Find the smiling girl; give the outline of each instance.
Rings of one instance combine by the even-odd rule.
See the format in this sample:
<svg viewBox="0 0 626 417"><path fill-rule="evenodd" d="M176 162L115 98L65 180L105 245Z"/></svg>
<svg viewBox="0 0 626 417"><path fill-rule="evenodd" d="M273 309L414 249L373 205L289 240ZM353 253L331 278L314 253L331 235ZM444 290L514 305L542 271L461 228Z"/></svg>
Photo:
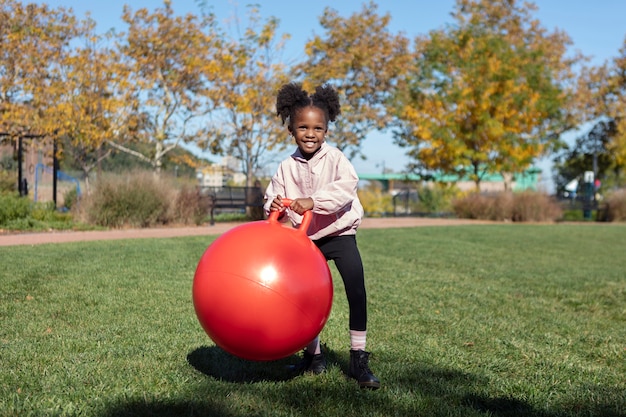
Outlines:
<svg viewBox="0 0 626 417"><path fill-rule="evenodd" d="M286 210L288 219L295 225L300 225L303 212L310 210L313 215L307 234L328 260L333 260L342 278L349 306L350 362L348 375L356 380L361 388L377 389L381 384L369 368L369 352L365 352L367 331L367 302L363 266L356 240L356 233L363 215L363 208L357 195L358 176L353 166L340 150L325 143L329 123L335 121L340 112L339 94L330 85L318 86L310 96L300 84L288 83L279 90L276 104L277 112L297 145L296 151L280 164L266 191L265 212ZM293 368L300 372L323 373L326 369L326 362L317 336L304 350L302 361ZM292 199L290 205L286 208L282 202L283 196Z"/></svg>

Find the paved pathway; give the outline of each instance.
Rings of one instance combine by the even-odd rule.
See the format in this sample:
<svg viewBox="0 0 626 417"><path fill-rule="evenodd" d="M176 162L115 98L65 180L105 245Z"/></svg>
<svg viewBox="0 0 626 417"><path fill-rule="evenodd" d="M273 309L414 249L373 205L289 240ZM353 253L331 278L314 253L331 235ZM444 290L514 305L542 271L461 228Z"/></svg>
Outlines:
<svg viewBox="0 0 626 417"><path fill-rule="evenodd" d="M29 245L97 240L131 239L138 238L156 238L188 236L218 235L242 223L217 223L213 226L181 227L171 227L136 229L119 229L103 231L54 231L43 233L20 233L0 234L0 246ZM388 228L430 226L444 226L491 223L481 221L457 219L439 219L404 217L395 218L364 218L360 228Z"/></svg>

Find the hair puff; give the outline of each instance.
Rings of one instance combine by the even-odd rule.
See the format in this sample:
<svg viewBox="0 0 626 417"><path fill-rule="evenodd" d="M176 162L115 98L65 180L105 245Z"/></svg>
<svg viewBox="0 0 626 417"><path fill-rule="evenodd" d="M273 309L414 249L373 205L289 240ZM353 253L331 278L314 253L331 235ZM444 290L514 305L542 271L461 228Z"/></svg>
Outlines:
<svg viewBox="0 0 626 417"><path fill-rule="evenodd" d="M300 83L291 82L282 86L278 91L276 103L276 114L281 118L283 125L287 119L291 120L296 111L307 106L314 106L323 110L329 122L334 122L340 113L340 106L338 93L333 87L327 84L316 87L315 92L310 96L302 87Z"/></svg>
<svg viewBox="0 0 626 417"><path fill-rule="evenodd" d="M329 121L334 122L340 113L340 105L338 93L332 86L326 84L321 86L316 87L315 92L311 95L311 99L314 106L318 107L324 110L328 117Z"/></svg>

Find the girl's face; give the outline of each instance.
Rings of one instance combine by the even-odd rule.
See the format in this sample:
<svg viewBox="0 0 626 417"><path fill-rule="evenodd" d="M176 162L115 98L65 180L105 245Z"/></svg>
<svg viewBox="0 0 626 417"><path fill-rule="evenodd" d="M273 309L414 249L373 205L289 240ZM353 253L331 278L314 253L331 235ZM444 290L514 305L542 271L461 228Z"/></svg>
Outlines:
<svg viewBox="0 0 626 417"><path fill-rule="evenodd" d="M327 129L327 122L323 110L313 106L308 106L298 110L295 114L289 126L289 131L294 137L297 145L304 157L308 160L319 150L324 140Z"/></svg>

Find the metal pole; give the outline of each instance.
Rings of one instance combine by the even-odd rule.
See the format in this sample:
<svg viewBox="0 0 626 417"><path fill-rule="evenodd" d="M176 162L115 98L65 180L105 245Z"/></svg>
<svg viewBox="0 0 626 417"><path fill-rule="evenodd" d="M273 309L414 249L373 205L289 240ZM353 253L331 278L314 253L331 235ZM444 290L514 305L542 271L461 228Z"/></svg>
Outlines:
<svg viewBox="0 0 626 417"><path fill-rule="evenodd" d="M17 164L18 166L18 177L17 182L19 195L24 197L25 193L23 189L23 139L21 135L18 138Z"/></svg>
<svg viewBox="0 0 626 417"><path fill-rule="evenodd" d="M57 157L57 141L55 137L53 140L53 199L55 210L57 207L57 174L59 167L59 165Z"/></svg>
<svg viewBox="0 0 626 417"><path fill-rule="evenodd" d="M592 167L594 176L593 174L592 194L593 192L592 200L594 204L594 208L595 208L596 200L596 193L595 184L598 172L597 154L598 150L598 135L595 135L594 141L593 160L593 161Z"/></svg>

